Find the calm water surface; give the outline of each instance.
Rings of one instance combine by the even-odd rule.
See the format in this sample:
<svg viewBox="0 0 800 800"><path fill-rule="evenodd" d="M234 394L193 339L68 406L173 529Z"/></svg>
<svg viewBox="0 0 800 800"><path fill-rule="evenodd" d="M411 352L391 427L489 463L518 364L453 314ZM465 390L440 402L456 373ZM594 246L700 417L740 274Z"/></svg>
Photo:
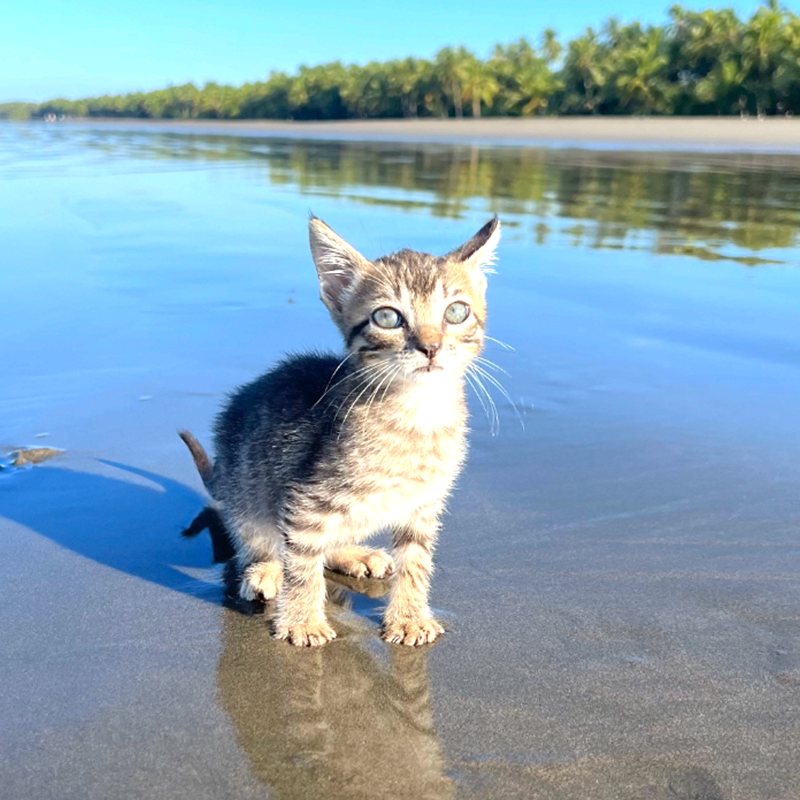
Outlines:
<svg viewBox="0 0 800 800"><path fill-rule="evenodd" d="M7 444L29 441L39 428L52 428L48 409L66 399L65 413L76 414L75 393L129 381L141 395L154 394L171 371L187 369L187 359L202 359L204 389L218 389L261 368L282 350L337 344L316 297L315 276L307 254L305 219L311 209L370 257L407 246L444 253L497 212L506 228L500 268L491 290L492 333L515 348L514 356L494 346L493 357L513 375L507 386L523 412L534 413L584 391L626 413L662 414L676 423L687 415L721 428L739 416L753 424L744 437L773 434L797 442L793 415L800 344L796 312L800 279L800 158L756 155L629 154L527 149L282 141L50 126L1 127L0 241L4 303L0 334L7 377L1 438ZM646 410L630 399L647 397Z"/></svg>
<svg viewBox="0 0 800 800"><path fill-rule="evenodd" d="M174 796L303 797L789 798L800 790L795 756L800 742L800 544L800 157L730 154L701 155L284 140L51 126L0 125L0 456L18 446L47 444L67 451L45 467L0 473L1 578L9 599L0 611L8 676L0 693L0 784L14 797ZM283 352L339 346L318 294L305 231L310 209L370 258L405 247L443 254L461 243L497 212L504 226L499 265L490 287L490 333L496 340L487 351L509 396L492 387L500 422L499 436L474 397L472 457L443 534L433 601L453 632L438 646L410 653L381 645L376 634L382 586L331 587L341 637L325 651L301 654L271 641L262 619L225 607L207 540L180 541L177 534L205 504L174 430L185 425L207 440L211 420L226 391L261 371Z"/></svg>

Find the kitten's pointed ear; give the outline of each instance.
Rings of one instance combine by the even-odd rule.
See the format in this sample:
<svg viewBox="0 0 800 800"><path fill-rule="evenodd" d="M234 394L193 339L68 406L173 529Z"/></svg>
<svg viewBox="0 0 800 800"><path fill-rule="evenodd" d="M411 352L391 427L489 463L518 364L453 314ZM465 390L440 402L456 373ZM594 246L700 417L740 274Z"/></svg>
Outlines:
<svg viewBox="0 0 800 800"><path fill-rule="evenodd" d="M448 255L449 259L473 268L484 274L493 272L493 266L496 260L496 249L499 242L501 227L498 217L496 215L479 230L472 238Z"/></svg>
<svg viewBox="0 0 800 800"><path fill-rule="evenodd" d="M311 215L309 222L309 231L310 247L319 278L321 299L335 318L339 318L342 313L345 296L367 264L367 260L339 236L320 219Z"/></svg>

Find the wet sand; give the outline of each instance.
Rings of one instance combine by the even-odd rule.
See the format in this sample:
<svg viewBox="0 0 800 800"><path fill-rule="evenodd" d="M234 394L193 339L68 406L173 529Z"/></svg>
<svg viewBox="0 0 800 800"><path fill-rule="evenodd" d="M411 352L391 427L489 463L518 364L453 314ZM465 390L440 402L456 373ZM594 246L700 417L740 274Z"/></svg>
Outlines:
<svg viewBox="0 0 800 800"><path fill-rule="evenodd" d="M408 120L353 120L329 122L237 121L198 120L189 121L120 119L78 120L69 124L240 136L294 137L346 140L470 143L549 146L594 147L613 149L669 150L674 149L800 153L800 119L789 118L689 117L579 117L549 118L426 119Z"/></svg>
<svg viewBox="0 0 800 800"><path fill-rule="evenodd" d="M340 637L324 650L299 651L271 639L263 610L229 605L207 533L187 540L179 535L207 501L176 428L188 427L207 443L212 417L229 388L253 376L286 351L338 345L317 291L305 240L306 195L264 182L259 162L250 170L177 160L158 165L70 149L60 137L0 190L7 214L0 222L7 300L1 324L0 452L28 445L64 449L45 464L0 472L0 664L0 798L99 798L538 798L560 800L795 800L800 792L800 476L798 276L796 264L758 268L641 252L535 247L512 224L507 229L490 295L490 333L517 349L489 346L517 410L497 395L501 428L497 437L474 402L471 456L442 531L431 601L449 633L432 647L408 651L381 643L378 632L382 585L331 583L331 614ZM318 195L313 208L369 255L409 243L441 253L472 233L487 212L480 206L453 220Z"/></svg>

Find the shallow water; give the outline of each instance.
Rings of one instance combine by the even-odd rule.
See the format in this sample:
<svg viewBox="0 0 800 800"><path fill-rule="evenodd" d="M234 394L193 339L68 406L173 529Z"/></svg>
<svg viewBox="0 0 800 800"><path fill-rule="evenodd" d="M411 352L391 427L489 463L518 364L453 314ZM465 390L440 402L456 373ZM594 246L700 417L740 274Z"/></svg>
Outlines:
<svg viewBox="0 0 800 800"><path fill-rule="evenodd" d="M800 746L800 156L661 154L243 138L71 127L2 125L0 134L0 455L20 446L50 446L67 451L37 468L0 471L1 622L0 797L298 797L790 798L800 791L796 754ZM451 633L432 648L400 653L377 638L380 598L333 588L339 639L321 652L299 652L270 640L265 620L228 607L207 539L177 536L206 502L175 428L187 426L204 439L224 392L253 376L286 351L339 346L317 292L305 234L309 208L370 257L407 246L436 253L450 251L497 212L505 226L497 275L490 280L490 335L514 348L488 347L511 401L495 390L500 434L474 398L472 453L442 534L432 600Z"/></svg>

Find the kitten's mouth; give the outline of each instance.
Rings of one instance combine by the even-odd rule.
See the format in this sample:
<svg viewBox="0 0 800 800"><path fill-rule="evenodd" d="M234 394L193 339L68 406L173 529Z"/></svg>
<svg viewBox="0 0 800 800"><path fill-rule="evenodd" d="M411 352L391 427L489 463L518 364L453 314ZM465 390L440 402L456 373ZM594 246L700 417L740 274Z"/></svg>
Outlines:
<svg viewBox="0 0 800 800"><path fill-rule="evenodd" d="M437 364L429 363L413 370L414 373L429 373L435 371L443 371L445 368Z"/></svg>

